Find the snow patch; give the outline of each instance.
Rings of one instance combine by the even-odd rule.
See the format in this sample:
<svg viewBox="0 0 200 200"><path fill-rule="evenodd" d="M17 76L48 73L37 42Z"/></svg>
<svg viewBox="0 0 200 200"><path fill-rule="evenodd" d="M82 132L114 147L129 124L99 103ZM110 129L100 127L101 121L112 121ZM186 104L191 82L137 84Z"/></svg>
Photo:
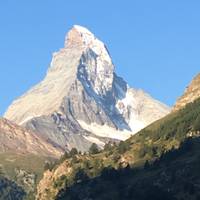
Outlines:
<svg viewBox="0 0 200 200"><path fill-rule="evenodd" d="M100 137L113 138L111 139L123 140L123 141L127 139L132 135L135 133L126 130L120 131L106 125L99 125L95 123L88 124L85 122L81 120L78 120L79 124L83 127L82 128Z"/></svg>
<svg viewBox="0 0 200 200"><path fill-rule="evenodd" d="M132 93L128 90L125 95L125 98L122 99L117 101L116 106L116 107L120 114L121 114L125 117L126 121L133 132L135 133L139 131L147 125L142 121L139 118L140 112L139 114L138 106L138 102Z"/></svg>
<svg viewBox="0 0 200 200"><path fill-rule="evenodd" d="M105 143L101 141L97 138L90 136L83 136L83 137L92 143L98 144L97 145L101 148L103 148L105 144Z"/></svg>

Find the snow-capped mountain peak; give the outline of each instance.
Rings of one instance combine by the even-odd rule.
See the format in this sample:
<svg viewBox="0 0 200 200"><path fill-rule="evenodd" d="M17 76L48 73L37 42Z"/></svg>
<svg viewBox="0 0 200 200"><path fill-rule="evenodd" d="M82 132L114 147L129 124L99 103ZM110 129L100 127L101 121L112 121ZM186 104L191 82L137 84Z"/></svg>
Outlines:
<svg viewBox="0 0 200 200"><path fill-rule="evenodd" d="M130 88L124 80L115 74L111 57L104 43L95 37L90 31L83 27L76 25L67 33L64 48L53 54L53 58L46 76L43 81L34 87L21 97L13 102L6 113L5 117L25 126L46 137L50 141L68 149L75 147L81 150L86 150L94 140L100 146L110 139L125 139L154 121L166 115L169 111L168 107L155 100L146 93L139 90Z"/></svg>
<svg viewBox="0 0 200 200"><path fill-rule="evenodd" d="M67 33L65 41L65 46L66 48L70 46L70 45L73 46L78 45L87 46L89 45L96 40L95 36L86 28L78 25L74 25L72 29Z"/></svg>

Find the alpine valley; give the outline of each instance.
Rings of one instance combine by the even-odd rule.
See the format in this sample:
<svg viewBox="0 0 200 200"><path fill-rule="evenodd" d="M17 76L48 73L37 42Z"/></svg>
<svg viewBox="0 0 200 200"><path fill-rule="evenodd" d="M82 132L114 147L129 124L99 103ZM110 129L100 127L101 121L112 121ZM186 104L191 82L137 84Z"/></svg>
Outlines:
<svg viewBox="0 0 200 200"><path fill-rule="evenodd" d="M0 120L0 200L13 200L107 200L200 200L200 194L200 98L200 75L196 76L183 95L178 100L172 109L152 97L141 89L132 88L120 77L115 72L115 68L108 50L103 42L96 38L94 34L84 27L75 24L67 34L63 48L54 54L45 78L39 83L13 102Z"/></svg>

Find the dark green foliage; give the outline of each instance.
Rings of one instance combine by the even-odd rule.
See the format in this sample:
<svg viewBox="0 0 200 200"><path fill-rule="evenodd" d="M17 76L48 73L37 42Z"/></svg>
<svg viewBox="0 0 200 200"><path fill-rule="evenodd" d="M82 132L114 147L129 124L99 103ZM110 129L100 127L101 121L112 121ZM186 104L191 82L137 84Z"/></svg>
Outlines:
<svg viewBox="0 0 200 200"><path fill-rule="evenodd" d="M72 148L69 154L70 157L73 157L78 154L78 150L76 148Z"/></svg>
<svg viewBox="0 0 200 200"><path fill-rule="evenodd" d="M94 159L93 161L92 174L93 177L98 176L101 172L103 168L104 168L103 163L102 161L98 159Z"/></svg>
<svg viewBox="0 0 200 200"><path fill-rule="evenodd" d="M146 154L146 152L144 146L140 148L137 153L137 157L139 158L143 158Z"/></svg>
<svg viewBox="0 0 200 200"><path fill-rule="evenodd" d="M128 142L120 141L119 145L118 146L118 151L121 155L122 154L124 153L130 149L130 146Z"/></svg>
<svg viewBox="0 0 200 200"><path fill-rule="evenodd" d="M157 147L151 146L144 144L140 147L140 148L137 153L137 157L140 158L144 158L145 156L149 156L149 158L153 158L157 157L159 153L159 149Z"/></svg>
<svg viewBox="0 0 200 200"><path fill-rule="evenodd" d="M75 148L73 148L68 152L66 151L61 157L59 161L57 162L58 164L61 163L67 159L73 158L72 159L77 155L80 154L81 156L81 152L80 151L78 152L79 151Z"/></svg>
<svg viewBox="0 0 200 200"><path fill-rule="evenodd" d="M76 164L79 163L79 159L75 156L73 156L71 162L72 164Z"/></svg>
<svg viewBox="0 0 200 200"><path fill-rule="evenodd" d="M112 150L113 145L111 144L113 143L109 142L104 145L104 149L105 151L109 151Z"/></svg>
<svg viewBox="0 0 200 200"><path fill-rule="evenodd" d="M0 177L4 175L4 171L1 165L0 167Z"/></svg>
<svg viewBox="0 0 200 200"><path fill-rule="evenodd" d="M64 175L63 175L57 179L54 183L54 188L58 188L62 186L63 184L67 185L67 177Z"/></svg>
<svg viewBox="0 0 200 200"><path fill-rule="evenodd" d="M193 130L196 131L200 131L200 115L198 115L198 116L194 122L193 125Z"/></svg>
<svg viewBox="0 0 200 200"><path fill-rule="evenodd" d="M102 179L107 180L116 180L118 176L118 174L117 169L116 171L113 167L109 166L109 167L104 168L101 173L101 175Z"/></svg>
<svg viewBox="0 0 200 200"><path fill-rule="evenodd" d="M93 143L89 149L89 153L91 154L95 154L99 153L99 149L97 145L98 144Z"/></svg>
<svg viewBox="0 0 200 200"><path fill-rule="evenodd" d="M83 165L82 165L84 169L88 170L92 169L91 163L87 160L84 160L83 163Z"/></svg>
<svg viewBox="0 0 200 200"><path fill-rule="evenodd" d="M8 179L1 176L0 179L0 200L21 200L25 197L25 193L23 189L12 181L8 180Z"/></svg>
<svg viewBox="0 0 200 200"><path fill-rule="evenodd" d="M81 183L79 182L87 181L89 178L87 174L84 170L84 169L79 168L79 169L76 170L74 180L76 183Z"/></svg>
<svg viewBox="0 0 200 200"><path fill-rule="evenodd" d="M183 188L184 186L183 190L184 188L184 192L190 194L188 195L193 195L194 194L196 189L195 188L194 184L188 181L185 182Z"/></svg>
<svg viewBox="0 0 200 200"><path fill-rule="evenodd" d="M144 169L147 170L150 168L150 165L148 160L147 159L144 165Z"/></svg>
<svg viewBox="0 0 200 200"><path fill-rule="evenodd" d="M113 160L116 164L118 162L121 157L121 155L117 152L116 151L113 155Z"/></svg>

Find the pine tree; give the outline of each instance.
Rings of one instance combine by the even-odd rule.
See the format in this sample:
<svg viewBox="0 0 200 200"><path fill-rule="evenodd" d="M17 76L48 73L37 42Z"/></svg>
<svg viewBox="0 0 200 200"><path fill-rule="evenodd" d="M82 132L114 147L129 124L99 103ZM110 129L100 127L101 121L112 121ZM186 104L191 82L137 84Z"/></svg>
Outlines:
<svg viewBox="0 0 200 200"><path fill-rule="evenodd" d="M73 157L78 154L78 150L76 148L72 148L69 154L70 154L71 157Z"/></svg>
<svg viewBox="0 0 200 200"><path fill-rule="evenodd" d="M89 149L89 153L91 154L95 154L99 153L99 149L97 145L98 144L93 143Z"/></svg>

